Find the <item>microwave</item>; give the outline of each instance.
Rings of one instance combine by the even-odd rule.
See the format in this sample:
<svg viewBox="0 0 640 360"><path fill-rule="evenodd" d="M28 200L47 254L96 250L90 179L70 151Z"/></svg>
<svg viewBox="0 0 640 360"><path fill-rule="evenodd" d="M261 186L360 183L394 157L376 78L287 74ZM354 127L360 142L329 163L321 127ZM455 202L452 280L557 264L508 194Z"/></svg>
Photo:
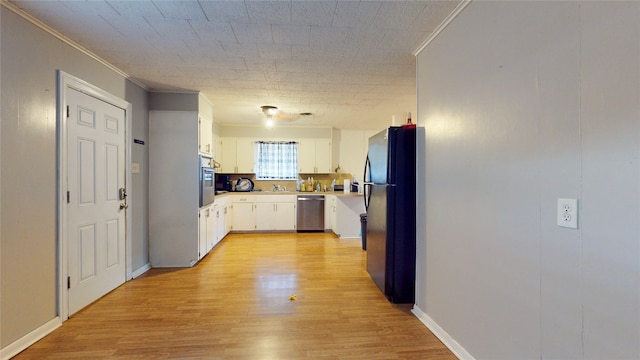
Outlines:
<svg viewBox="0 0 640 360"><path fill-rule="evenodd" d="M218 191L232 191L232 185L230 175L216 175L216 179L215 190Z"/></svg>

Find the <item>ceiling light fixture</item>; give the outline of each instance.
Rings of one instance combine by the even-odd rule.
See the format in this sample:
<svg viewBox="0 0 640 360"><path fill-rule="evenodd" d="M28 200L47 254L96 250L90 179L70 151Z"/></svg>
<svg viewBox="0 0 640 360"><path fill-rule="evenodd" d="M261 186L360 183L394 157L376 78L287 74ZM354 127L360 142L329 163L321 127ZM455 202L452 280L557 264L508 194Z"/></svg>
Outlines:
<svg viewBox="0 0 640 360"><path fill-rule="evenodd" d="M266 105L262 105L264 106L261 106L262 112L266 115L264 116L270 117L278 113L278 108L274 106Z"/></svg>

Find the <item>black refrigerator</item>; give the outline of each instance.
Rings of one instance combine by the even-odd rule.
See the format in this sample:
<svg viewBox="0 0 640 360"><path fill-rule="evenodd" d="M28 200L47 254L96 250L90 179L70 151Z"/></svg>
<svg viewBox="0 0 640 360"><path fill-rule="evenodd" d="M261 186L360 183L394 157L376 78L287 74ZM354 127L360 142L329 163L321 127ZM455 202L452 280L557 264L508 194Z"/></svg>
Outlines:
<svg viewBox="0 0 640 360"><path fill-rule="evenodd" d="M416 234L416 128L390 127L370 138L364 176L365 184L364 193L367 216L366 234L367 244L367 271L386 297L393 303L414 303L415 291Z"/></svg>

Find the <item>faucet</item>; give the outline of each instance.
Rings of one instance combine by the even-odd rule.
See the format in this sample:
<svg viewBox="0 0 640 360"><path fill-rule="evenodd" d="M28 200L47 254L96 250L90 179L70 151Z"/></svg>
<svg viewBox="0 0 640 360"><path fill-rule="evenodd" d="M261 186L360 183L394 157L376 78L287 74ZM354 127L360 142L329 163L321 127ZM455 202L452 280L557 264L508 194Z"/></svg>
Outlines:
<svg viewBox="0 0 640 360"><path fill-rule="evenodd" d="M277 192L281 192L286 191L286 186L280 185L278 185L274 184L273 187L272 191Z"/></svg>

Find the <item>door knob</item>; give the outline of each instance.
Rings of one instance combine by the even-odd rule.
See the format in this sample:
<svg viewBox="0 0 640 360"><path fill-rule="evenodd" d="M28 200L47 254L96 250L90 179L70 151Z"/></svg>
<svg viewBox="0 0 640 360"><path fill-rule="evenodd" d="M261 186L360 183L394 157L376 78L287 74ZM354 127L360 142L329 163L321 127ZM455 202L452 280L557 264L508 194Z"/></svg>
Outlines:
<svg viewBox="0 0 640 360"><path fill-rule="evenodd" d="M121 209L119 210L123 210L128 208L128 204L124 203L121 203L119 208Z"/></svg>

